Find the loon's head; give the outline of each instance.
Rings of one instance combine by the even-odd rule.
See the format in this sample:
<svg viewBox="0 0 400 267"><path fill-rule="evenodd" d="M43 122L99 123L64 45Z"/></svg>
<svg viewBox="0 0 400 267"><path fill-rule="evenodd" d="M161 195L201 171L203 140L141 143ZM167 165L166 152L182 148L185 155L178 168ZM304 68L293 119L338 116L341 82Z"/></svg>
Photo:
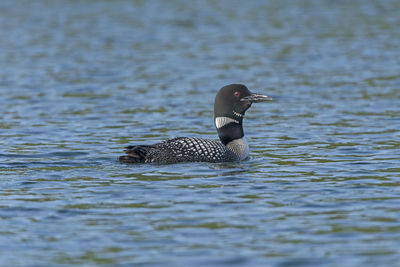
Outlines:
<svg viewBox="0 0 400 267"><path fill-rule="evenodd" d="M241 84L231 84L221 88L215 97L214 108L214 120L220 139L225 145L233 140L241 138L244 136L242 125L243 118L245 113L250 107L252 103L271 100L273 99L265 95L251 93L247 87Z"/></svg>

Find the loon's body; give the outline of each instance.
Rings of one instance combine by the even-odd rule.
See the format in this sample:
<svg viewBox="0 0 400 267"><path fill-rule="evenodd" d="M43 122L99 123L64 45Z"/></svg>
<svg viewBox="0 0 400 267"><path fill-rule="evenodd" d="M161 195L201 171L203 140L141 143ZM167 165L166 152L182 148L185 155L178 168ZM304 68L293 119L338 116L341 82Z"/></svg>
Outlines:
<svg viewBox="0 0 400 267"><path fill-rule="evenodd" d="M271 100L269 96L251 93L246 86L239 84L231 84L220 89L216 96L214 104L214 120L220 141L209 140L201 138L179 137L171 139L151 145L142 145L128 146L125 152L127 155L118 157L121 163L167 163L190 162L225 162L243 160L248 156L248 146L244 138L242 123L245 112L254 102L261 102Z"/></svg>

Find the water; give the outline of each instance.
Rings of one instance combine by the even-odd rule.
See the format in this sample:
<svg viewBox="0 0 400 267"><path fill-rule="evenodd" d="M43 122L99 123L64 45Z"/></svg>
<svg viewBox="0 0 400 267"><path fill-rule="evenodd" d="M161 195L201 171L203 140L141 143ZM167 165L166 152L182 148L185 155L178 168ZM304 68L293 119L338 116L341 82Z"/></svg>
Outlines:
<svg viewBox="0 0 400 267"><path fill-rule="evenodd" d="M392 266L400 260L400 63L400 5L398 1L175 1L0 1L0 117L0 266L106 265L111 266L286 266L290 265L319 266ZM121 165L116 161L126 145L151 143L178 136L216 137L212 119L213 100L217 90L228 83L245 83L252 91L273 96L274 102L256 104L246 113L245 130L251 149L251 159L237 163L188 163L172 165Z"/></svg>

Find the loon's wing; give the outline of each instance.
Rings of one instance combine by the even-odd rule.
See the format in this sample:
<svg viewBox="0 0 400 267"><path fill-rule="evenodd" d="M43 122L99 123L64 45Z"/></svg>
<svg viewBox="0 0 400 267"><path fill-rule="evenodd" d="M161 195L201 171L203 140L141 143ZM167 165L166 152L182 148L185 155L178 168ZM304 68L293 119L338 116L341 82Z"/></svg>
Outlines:
<svg viewBox="0 0 400 267"><path fill-rule="evenodd" d="M144 145L128 146L125 152L127 155L119 157L119 161L122 163L162 163L195 162L217 162L238 160L238 157L234 153L221 143L217 141L207 139L186 137L178 137L176 138L168 139L162 142L151 145Z"/></svg>
<svg viewBox="0 0 400 267"><path fill-rule="evenodd" d="M217 141L207 139L192 137L176 137L178 138L168 139L161 143L155 144L153 149L150 150L147 156L147 162L169 163L188 162L218 162L226 160L231 161L233 153L226 148L223 144Z"/></svg>

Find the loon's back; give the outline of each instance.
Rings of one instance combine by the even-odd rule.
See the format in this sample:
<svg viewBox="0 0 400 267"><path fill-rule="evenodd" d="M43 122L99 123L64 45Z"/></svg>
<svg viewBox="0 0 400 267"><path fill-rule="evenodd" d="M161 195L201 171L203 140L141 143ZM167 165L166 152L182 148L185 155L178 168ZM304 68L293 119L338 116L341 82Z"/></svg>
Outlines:
<svg viewBox="0 0 400 267"><path fill-rule="evenodd" d="M192 162L222 162L240 160L239 156L225 146L221 143L217 141L199 138L177 137L178 138L169 139L157 144L149 145L128 146L126 150L126 156L121 156L118 161L125 163L165 163Z"/></svg>
<svg viewBox="0 0 400 267"><path fill-rule="evenodd" d="M167 140L163 142L151 145L144 145L128 146L126 150L126 155L119 157L120 163L167 163L190 162L225 162L245 159L248 155L248 146L244 139L244 134L242 126L243 117L247 109L255 102L262 102L272 99L264 95L254 94L249 91L246 86L239 84L231 84L220 89L216 96L214 104L214 112L215 124L221 142L199 138L181 137Z"/></svg>

